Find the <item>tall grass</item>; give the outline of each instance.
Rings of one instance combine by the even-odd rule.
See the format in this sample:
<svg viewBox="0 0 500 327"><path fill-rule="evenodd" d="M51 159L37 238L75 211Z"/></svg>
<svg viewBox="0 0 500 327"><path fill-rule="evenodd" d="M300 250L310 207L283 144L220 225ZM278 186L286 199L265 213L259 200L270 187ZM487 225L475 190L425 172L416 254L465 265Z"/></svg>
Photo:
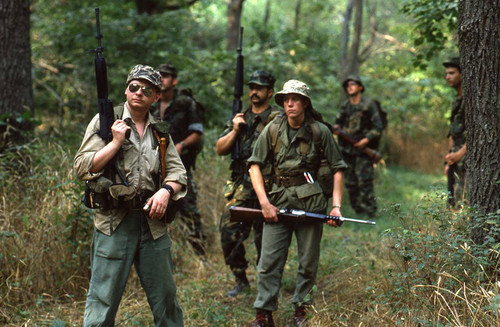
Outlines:
<svg viewBox="0 0 500 327"><path fill-rule="evenodd" d="M314 305L310 310L311 326L498 326L499 285L496 280L498 254L491 242L482 247L471 245L468 232L470 211L451 212L445 208L444 181L443 175L426 175L395 167L379 165L376 170L376 190L380 213L375 227L345 223L340 229L325 227ZM80 204L82 185L73 175L71 169L75 147L64 148L64 142L51 139L36 139L32 143L0 156L0 323L9 326L81 326L89 275L88 254L93 226L91 213ZM255 249L252 242L247 242L251 289L237 298L226 298L225 293L234 285L233 277L223 260L218 231L219 219L224 203L222 187L227 176L230 158L216 156L213 147L217 134L208 130L205 149L198 161L195 177L199 191L198 203L208 239L207 260L197 257L185 237L180 221L176 221L169 227L174 243L172 250L179 300L184 312L186 326L247 326L254 316L253 302L257 293L256 284ZM150 310L136 275L132 272L117 318L118 326L153 326ZM278 311L274 315L278 326L289 326L293 312L291 301L297 267L296 247L293 241L284 273ZM355 217L346 198L343 204L343 215Z"/></svg>

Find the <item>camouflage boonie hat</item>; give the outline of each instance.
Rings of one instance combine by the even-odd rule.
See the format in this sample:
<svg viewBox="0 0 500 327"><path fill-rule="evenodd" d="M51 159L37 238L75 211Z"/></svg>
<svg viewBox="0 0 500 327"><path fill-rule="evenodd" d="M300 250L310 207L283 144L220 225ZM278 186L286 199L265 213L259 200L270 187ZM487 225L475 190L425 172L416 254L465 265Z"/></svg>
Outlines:
<svg viewBox="0 0 500 327"><path fill-rule="evenodd" d="M248 85L253 84L261 85L262 86L266 86L270 88L273 88L276 80L269 72L262 70L257 70L252 73L248 82Z"/></svg>
<svg viewBox="0 0 500 327"><path fill-rule="evenodd" d="M152 68L152 67L144 65L136 65L130 72L128 76L126 84L128 85L132 80L136 80L140 79L149 81L151 83L158 89L160 89L161 85L161 77L160 73Z"/></svg>
<svg viewBox="0 0 500 327"><path fill-rule="evenodd" d="M311 101L309 94L310 90L310 88L304 83L300 81L296 80L290 80L283 84L283 90L276 93L275 98L276 103L282 107L283 107L284 97L285 95L290 94L298 94L305 97Z"/></svg>
<svg viewBox="0 0 500 327"><path fill-rule="evenodd" d="M459 71L461 70L460 65L460 61L459 57L454 57L445 62L443 62L443 66L447 68L449 67L453 67L458 69Z"/></svg>
<svg viewBox="0 0 500 327"><path fill-rule="evenodd" d="M363 90L360 92L364 92L365 91L365 87L362 82L359 76L355 75L348 75L346 79L343 81L342 85L345 91L347 88L347 84L349 81L353 81L357 83L358 84L363 87Z"/></svg>
<svg viewBox="0 0 500 327"><path fill-rule="evenodd" d="M170 64L160 64L157 69L160 73L164 73L172 76L173 77L177 77L177 74L178 72L175 66Z"/></svg>

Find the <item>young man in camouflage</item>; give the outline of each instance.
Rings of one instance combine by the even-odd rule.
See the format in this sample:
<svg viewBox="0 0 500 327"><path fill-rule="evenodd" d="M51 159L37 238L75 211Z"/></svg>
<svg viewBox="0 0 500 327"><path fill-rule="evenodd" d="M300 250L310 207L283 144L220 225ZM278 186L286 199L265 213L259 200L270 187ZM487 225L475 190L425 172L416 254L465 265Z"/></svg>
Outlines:
<svg viewBox="0 0 500 327"><path fill-rule="evenodd" d="M186 196L178 204L179 210L177 215L182 221L183 225L186 229L189 241L198 255L205 256L205 241L206 237L204 233L200 213L197 206L197 190L192 171L195 167L196 158L202 147L202 139L204 114L195 101L190 95L190 91L182 91L176 88L178 81L178 73L176 67L170 64L162 64L156 69L162 74L162 82L160 98L158 102L155 106L154 114L162 120L169 123L169 132L172 138L176 148L187 171L188 179L188 188Z"/></svg>
<svg viewBox="0 0 500 327"><path fill-rule="evenodd" d="M320 254L320 244L323 228L323 222L278 221L277 212L284 208L303 210L310 212L325 214L328 206L328 201L317 178L321 160L325 160L332 173L333 191L331 216L341 216L340 206L342 201L343 185L342 170L346 167L337 145L329 128L312 117L316 113L312 106L308 87L303 81L291 80L284 84L283 89L275 95L276 103L284 108L285 114L279 116L265 128L257 140L252 155L248 160L251 180L265 219L262 242L262 252L258 267L258 294L254 304L257 311L256 318L249 326L256 327L274 327L272 314L277 308L282 276L293 234L297 241L299 267L297 274L295 290L292 300L295 307L294 322L295 326L306 326L306 307L312 304L312 292L315 284ZM271 187L265 187L265 182L267 166L271 166ZM327 224L336 227L336 222L328 219ZM276 127L277 133L271 132Z"/></svg>
<svg viewBox="0 0 500 327"><path fill-rule="evenodd" d="M451 208L461 201L465 201L466 183L466 170L464 158L466 154L466 146L465 139L466 135L465 122L465 115L462 97L463 93L461 72L459 58L454 58L442 64L446 71L446 78L448 85L455 89L457 94L452 106L450 121L450 128L448 136L449 142L448 153L445 157L445 176L452 172L454 181L453 188L453 197L450 196L448 203Z"/></svg>
<svg viewBox="0 0 500 327"><path fill-rule="evenodd" d="M125 92L126 102L114 108L114 113L122 118L116 120L111 127L112 141L107 144L99 135L99 115L95 116L88 126L83 140L74 160L74 169L79 178L87 181L95 197L99 196L106 199L96 211L91 252L91 277L84 317L84 326L114 326L115 317L133 264L145 291L154 317L155 326L182 327L183 323L182 311L177 301L170 250L172 242L168 234L166 221L164 215L168 209L169 199L177 200L184 196L187 182L186 172L173 143L162 123L156 120L149 110L152 103L158 100L161 82L160 73L149 66L136 65L128 75ZM167 138L165 165L161 165L157 136ZM112 160L116 160L117 168L105 168ZM143 210L146 203L150 208L148 212ZM118 170L122 173L124 181L119 177ZM161 180L163 170L166 178Z"/></svg>
<svg viewBox="0 0 500 327"><path fill-rule="evenodd" d="M225 186L224 195L228 201L221 216L220 229L221 242L225 261L235 276L237 285L227 293L227 297L234 297L250 285L245 272L248 265L244 243L253 228L254 232L254 240L257 251L257 263L261 249L262 223L257 222L249 223L230 222L229 207L234 205L252 208L260 208L251 184L250 178L248 174L247 160L251 154L256 140L263 128L268 123L281 111L277 108L273 107L269 104L274 92L275 79L268 71L258 70L251 74L248 84L249 90L250 106L243 111L235 115L232 120L228 121L224 130L216 144L216 151L218 155L226 155L232 153L237 142L239 147L239 158L232 161L230 168L231 175Z"/></svg>
<svg viewBox="0 0 500 327"><path fill-rule="evenodd" d="M339 112L336 118L335 127L343 130L359 141L353 145L339 137L338 141L344 159L348 165L348 169L345 172L345 185L348 191L351 206L357 214L366 213L371 219L375 216L377 209L373 183L374 179L374 171L372 159L363 154L360 150L366 147L377 149L383 126L376 102L367 97L361 95L365 90L361 80L358 76L349 76L342 84L349 98L342 104Z"/></svg>

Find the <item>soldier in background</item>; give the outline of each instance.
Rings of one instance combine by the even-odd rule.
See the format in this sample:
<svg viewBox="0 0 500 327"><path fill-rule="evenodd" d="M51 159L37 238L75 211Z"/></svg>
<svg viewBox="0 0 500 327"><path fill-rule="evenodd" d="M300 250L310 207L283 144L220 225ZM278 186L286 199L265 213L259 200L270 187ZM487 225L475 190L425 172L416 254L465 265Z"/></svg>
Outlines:
<svg viewBox="0 0 500 327"><path fill-rule="evenodd" d="M204 116L203 108L194 100L189 89L180 89L176 88L178 81L177 77L178 73L176 67L170 64L162 64L156 69L161 73L162 79L160 98L155 107L154 114L162 120L169 123L169 132L177 150L186 169L188 177L188 184L187 195L178 204L179 211L177 215L182 221L187 233L189 241L198 255L205 256L205 243L206 237L204 233L200 213L197 206L197 190L196 185L193 179L193 172L195 165L197 154L201 151L202 145L203 126Z"/></svg>
<svg viewBox="0 0 500 327"><path fill-rule="evenodd" d="M466 135L465 122L465 112L462 97L463 95L462 80L459 58L453 58L448 61L443 63L446 72L445 78L449 85L456 90L457 94L452 106L450 121L450 129L448 135L449 142L448 153L445 157L445 175L452 178L451 193L448 203L450 207L455 206L459 201L463 201L465 197L466 179L466 170L464 158L466 154L466 146L465 139Z"/></svg>
<svg viewBox="0 0 500 327"><path fill-rule="evenodd" d="M361 80L358 76L348 76L344 81L342 85L349 98L342 104L335 123L334 128L340 128L352 136L359 141L353 145L341 138L337 139L344 159L349 167L344 171L345 185L348 191L351 206L357 214L361 214L366 213L371 219L375 216L377 209L373 183L374 179L374 171L372 159L368 157L359 150L368 147L377 150L380 137L383 129L383 125L377 103L369 98L361 95L365 90Z"/></svg>
<svg viewBox="0 0 500 327"><path fill-rule="evenodd" d="M275 79L268 71L259 70L252 73L248 82L249 90L250 106L234 116L232 120L228 121L224 130L216 144L216 151L218 155L226 155L233 152L237 141L239 145L239 158L232 161L230 168L231 175L224 188L224 195L228 201L221 217L220 227L221 241L225 261L235 276L237 285L227 293L227 297L234 297L250 286L246 274L247 262L244 242L254 228L254 240L257 251L257 263L260 257L262 233L262 222L246 223L230 222L230 216L229 207L233 205L260 209L257 199L250 180L247 164L247 160L252 153L253 147L257 138L264 127L268 123L280 112L278 108L271 106L269 102L273 95Z"/></svg>

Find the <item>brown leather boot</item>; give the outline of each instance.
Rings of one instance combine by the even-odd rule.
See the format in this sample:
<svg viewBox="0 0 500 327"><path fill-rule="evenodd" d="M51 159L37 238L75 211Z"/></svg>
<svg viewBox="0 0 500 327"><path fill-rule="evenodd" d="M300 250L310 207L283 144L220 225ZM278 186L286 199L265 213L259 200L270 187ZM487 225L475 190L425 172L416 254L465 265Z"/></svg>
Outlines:
<svg viewBox="0 0 500 327"><path fill-rule="evenodd" d="M257 309L256 319L255 320L251 322L250 327L275 327L272 315L272 311Z"/></svg>
<svg viewBox="0 0 500 327"><path fill-rule="evenodd" d="M308 327L309 325L307 321L307 315L306 310L304 306L296 306L295 308L295 312L293 320L294 324L294 326L299 327Z"/></svg>

